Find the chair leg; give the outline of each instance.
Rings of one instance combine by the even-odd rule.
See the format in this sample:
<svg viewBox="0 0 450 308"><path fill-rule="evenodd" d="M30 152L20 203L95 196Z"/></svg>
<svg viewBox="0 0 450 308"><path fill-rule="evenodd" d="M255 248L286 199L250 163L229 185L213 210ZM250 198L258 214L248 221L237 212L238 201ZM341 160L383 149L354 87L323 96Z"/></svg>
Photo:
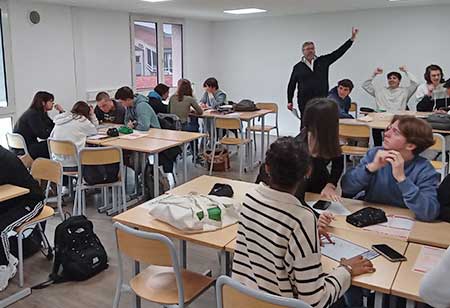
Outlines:
<svg viewBox="0 0 450 308"><path fill-rule="evenodd" d="M210 168L209 175L212 175L212 172L214 163L214 159L217 143L218 142L214 141L213 148L211 154L211 159Z"/></svg>
<svg viewBox="0 0 450 308"><path fill-rule="evenodd" d="M270 145L270 132L271 131L267 132L267 147L266 148L268 149Z"/></svg>
<svg viewBox="0 0 450 308"><path fill-rule="evenodd" d="M342 155L344 156L344 168L343 172L345 173L346 172L346 168L347 162L346 154Z"/></svg>
<svg viewBox="0 0 450 308"><path fill-rule="evenodd" d="M122 210L124 213L127 209L126 195L125 182L126 181L122 180L121 191L122 189Z"/></svg>
<svg viewBox="0 0 450 308"><path fill-rule="evenodd" d="M257 132L253 131L253 140L256 140L256 133ZM254 144L254 151L256 154L257 150L256 141Z"/></svg>
<svg viewBox="0 0 450 308"><path fill-rule="evenodd" d="M23 263L23 235L22 231L20 231L17 236L18 240L18 253L19 265L18 263L19 269L19 286L23 288L24 282Z"/></svg>
<svg viewBox="0 0 450 308"><path fill-rule="evenodd" d="M276 128L277 134L277 138L279 138L279 131L278 124Z"/></svg>
<svg viewBox="0 0 450 308"><path fill-rule="evenodd" d="M82 203L80 215L85 215L86 217L86 190L82 190Z"/></svg>
<svg viewBox="0 0 450 308"><path fill-rule="evenodd" d="M57 205L62 221L64 221L65 217L64 218L64 213L62 207L62 187L61 185L57 185ZM70 181L70 178L69 179Z"/></svg>
<svg viewBox="0 0 450 308"><path fill-rule="evenodd" d="M237 145L238 149L238 153L240 157L238 158L240 158L239 169L239 177L241 180L242 176L243 162L243 158L245 153L243 153L242 149L245 149L243 148L245 147Z"/></svg>

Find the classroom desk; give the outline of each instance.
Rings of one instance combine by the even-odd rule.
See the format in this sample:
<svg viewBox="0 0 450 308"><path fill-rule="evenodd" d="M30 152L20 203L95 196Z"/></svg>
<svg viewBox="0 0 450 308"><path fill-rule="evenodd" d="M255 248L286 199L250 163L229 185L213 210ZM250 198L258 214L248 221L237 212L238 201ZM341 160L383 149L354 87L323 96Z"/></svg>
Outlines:
<svg viewBox="0 0 450 308"><path fill-rule="evenodd" d="M392 287L392 294L398 296L402 297L407 299L407 307L414 307L414 301L423 302L419 295L419 289L421 280L425 274L413 271L414 266L417 258L423 246L419 244L410 243L407 249L405 254L407 261L401 263L400 268L398 272Z"/></svg>
<svg viewBox="0 0 450 308"><path fill-rule="evenodd" d="M9 184L3 184L5 185L0 185L0 202L1 202L18 197L26 194L30 192L29 189Z"/></svg>
<svg viewBox="0 0 450 308"><path fill-rule="evenodd" d="M247 128L251 126L251 121L256 118L261 118L261 126L264 130L265 122L265 116L273 111L266 109L261 109L256 111L246 112L234 112L230 114L223 114L216 111L217 110L209 109L204 111L203 115L195 115L196 117L203 118L211 119L218 118L229 118L238 117L242 121L247 122L247 127L245 131L245 137L250 140L250 132ZM261 162L263 162L265 158L265 142L263 137L261 135ZM215 134L215 126L210 124L210 137L213 141ZM253 154L251 149L249 148L250 160L253 164L253 160L252 158Z"/></svg>
<svg viewBox="0 0 450 308"><path fill-rule="evenodd" d="M408 242L411 242L445 248L450 247L450 223L444 222L424 222L416 220L412 228L408 238ZM387 215L398 215L411 218L415 218L414 212L406 208L401 208L387 205L371 203L359 200L349 199L343 198L343 205L352 213L365 207L372 207L379 208L385 211ZM350 224L345 221L345 216L336 216L336 219L329 225L333 228L337 228L357 231L361 229ZM319 194L306 193L305 201L313 201L322 199Z"/></svg>
<svg viewBox="0 0 450 308"><path fill-rule="evenodd" d="M183 182L187 182L187 147L189 143L193 141L207 136L207 134L194 132L189 132L172 130L152 128L148 132L147 137L158 139L174 141L181 142L183 145Z"/></svg>
<svg viewBox="0 0 450 308"><path fill-rule="evenodd" d="M381 256L371 259L376 269L375 273L369 273L352 278L352 285L376 291L375 307L381 307L382 301L382 294L390 294L392 285L401 264L392 262ZM335 235L370 249L373 244L387 244L401 253L404 253L408 244L404 242L394 239L383 238L376 234L372 233L368 233L361 231L353 231L335 228L332 232ZM334 268L338 266L338 262L331 259L325 256L322 256L322 264L324 272L331 272ZM236 239L225 245L225 250L228 254L233 253L236 245ZM228 255L227 260L227 266L230 266L230 258Z"/></svg>
<svg viewBox="0 0 450 308"><path fill-rule="evenodd" d="M163 151L170 148L181 145L181 142L158 139L149 138L143 137L139 137L141 138L131 140L129 139L123 139L117 138L100 143L103 146L116 146L121 148L124 150L128 150L133 151L137 153L141 153L143 157L142 157L141 161L142 169L142 174L144 174L146 163L146 154L152 155L154 159L153 167L154 185L154 192L155 196L159 196L159 174L158 167L159 165L158 154ZM143 176L142 178L142 190L144 193L145 185L145 181Z"/></svg>

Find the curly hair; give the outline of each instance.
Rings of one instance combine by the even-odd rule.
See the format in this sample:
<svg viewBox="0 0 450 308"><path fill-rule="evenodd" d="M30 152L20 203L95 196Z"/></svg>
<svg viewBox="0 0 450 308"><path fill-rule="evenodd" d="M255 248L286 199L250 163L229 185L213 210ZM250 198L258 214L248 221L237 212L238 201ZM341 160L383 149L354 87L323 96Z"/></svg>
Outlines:
<svg viewBox="0 0 450 308"><path fill-rule="evenodd" d="M273 142L266 153L266 158L265 162L269 168L270 183L285 188L292 188L303 180L309 170L310 162L310 158L307 147L302 143L298 142L292 137L282 137Z"/></svg>

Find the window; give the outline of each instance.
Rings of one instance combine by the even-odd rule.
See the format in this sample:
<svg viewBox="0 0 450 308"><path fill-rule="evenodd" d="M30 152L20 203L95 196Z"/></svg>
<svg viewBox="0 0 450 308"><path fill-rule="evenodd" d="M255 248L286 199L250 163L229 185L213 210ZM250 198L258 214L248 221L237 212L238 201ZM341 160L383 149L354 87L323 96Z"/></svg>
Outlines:
<svg viewBox="0 0 450 308"><path fill-rule="evenodd" d="M177 81L182 78L183 74L182 65L182 25L178 24L163 24L164 39L163 43L164 53L164 83L172 87L177 87Z"/></svg>
<svg viewBox="0 0 450 308"><path fill-rule="evenodd" d="M0 1L0 143L3 147L7 147L6 140L6 133L12 131L13 123L14 106L11 102L10 96L7 90L7 80L8 80L7 76L6 63L7 63L5 54L7 50L5 44L6 40L4 39L7 34L9 30L7 20L7 15L4 9L5 3L2 1Z"/></svg>
<svg viewBox="0 0 450 308"><path fill-rule="evenodd" d="M145 93L152 89L159 83L164 83L170 87L176 87L177 81L183 77L183 39L182 24L178 20L165 18L156 17L134 16L131 23L132 35L134 39L134 53L133 57L134 63L133 71L134 77L134 86L137 92Z"/></svg>
<svg viewBox="0 0 450 308"><path fill-rule="evenodd" d="M134 35L135 65L135 85L137 91L154 88L158 83L158 72L157 49L157 26L155 22L138 21L134 21Z"/></svg>

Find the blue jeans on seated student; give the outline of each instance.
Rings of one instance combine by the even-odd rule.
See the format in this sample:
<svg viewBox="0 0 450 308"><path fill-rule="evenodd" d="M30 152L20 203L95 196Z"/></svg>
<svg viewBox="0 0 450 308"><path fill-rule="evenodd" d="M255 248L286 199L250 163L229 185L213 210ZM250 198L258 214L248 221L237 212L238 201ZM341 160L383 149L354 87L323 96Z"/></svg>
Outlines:
<svg viewBox="0 0 450 308"><path fill-rule="evenodd" d="M198 118L192 117L190 117L187 122L183 123L182 124L182 129L183 131L192 132L199 132L199 125ZM194 151L196 153L198 153L198 140L193 140L195 141L190 142L190 146L192 153L192 155L194 155Z"/></svg>

